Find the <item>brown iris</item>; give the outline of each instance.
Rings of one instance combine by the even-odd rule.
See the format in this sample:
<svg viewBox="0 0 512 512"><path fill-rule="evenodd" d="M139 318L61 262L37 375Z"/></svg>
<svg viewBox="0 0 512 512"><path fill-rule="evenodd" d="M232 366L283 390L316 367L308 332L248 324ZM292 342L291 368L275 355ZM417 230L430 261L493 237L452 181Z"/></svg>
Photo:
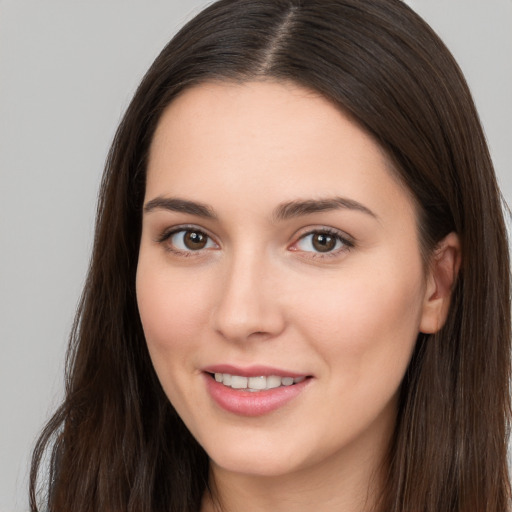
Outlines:
<svg viewBox="0 0 512 512"><path fill-rule="evenodd" d="M313 233L312 243L313 247L319 252L327 252L331 251L336 247L337 238L327 233Z"/></svg>
<svg viewBox="0 0 512 512"><path fill-rule="evenodd" d="M186 231L183 240L186 247L191 250L198 250L203 249L206 245L208 240L208 236L198 231Z"/></svg>

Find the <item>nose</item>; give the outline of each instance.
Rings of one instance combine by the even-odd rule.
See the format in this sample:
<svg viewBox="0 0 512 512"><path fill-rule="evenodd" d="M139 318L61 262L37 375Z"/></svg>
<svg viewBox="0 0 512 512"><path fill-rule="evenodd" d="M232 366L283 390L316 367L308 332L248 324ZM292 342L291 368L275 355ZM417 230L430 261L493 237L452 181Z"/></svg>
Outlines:
<svg viewBox="0 0 512 512"><path fill-rule="evenodd" d="M212 311L214 330L225 339L236 342L243 342L251 340L268 340L277 336L285 329L285 318L282 305L280 303L278 269L273 269L272 264L262 258L247 256L240 256L227 265L219 279L223 281L219 289L219 295L218 302Z"/></svg>

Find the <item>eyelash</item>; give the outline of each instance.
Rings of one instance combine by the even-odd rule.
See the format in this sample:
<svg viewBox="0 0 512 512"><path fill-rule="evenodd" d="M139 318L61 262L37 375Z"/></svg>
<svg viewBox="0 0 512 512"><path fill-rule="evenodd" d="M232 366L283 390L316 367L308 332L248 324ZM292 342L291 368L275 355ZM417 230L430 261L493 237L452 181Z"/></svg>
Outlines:
<svg viewBox="0 0 512 512"><path fill-rule="evenodd" d="M320 235L326 235L334 238L336 242L340 242L342 246L334 250L328 251L323 253L319 251L301 251L308 254L308 258L322 259L329 258L338 257L340 254L348 252L355 247L354 241L346 235L339 231L332 228L322 227L321 228L311 229L301 235L292 247L295 246L310 236ZM298 251L300 249L292 249Z"/></svg>
<svg viewBox="0 0 512 512"><path fill-rule="evenodd" d="M351 238L332 228L323 227L321 228L311 229L301 234L297 240L291 245L290 250L307 253L309 258L321 259L335 257L347 252L354 248L355 244ZM156 241L164 246L167 251L182 257L198 257L206 248L195 250L181 250L166 243L175 235L182 232L184 233L189 232L197 233L207 237L207 239L213 241L213 238L203 230L191 225L192 226L179 226L166 230L158 237ZM336 241L341 243L341 247L331 251L327 251L323 253L319 251L302 251L294 247L309 236L320 235L318 234L326 235L334 238Z"/></svg>
<svg viewBox="0 0 512 512"><path fill-rule="evenodd" d="M185 257L196 257L201 255L201 252L205 249L193 250L187 250L187 251L178 249L170 244L166 243L175 235L182 232L184 233L191 232L200 234L204 236L209 240L213 240L214 239L203 230L196 227L192 225L188 226L187 225L183 226L184 225L176 227L164 231L158 238L156 241L164 246L165 250L178 256Z"/></svg>

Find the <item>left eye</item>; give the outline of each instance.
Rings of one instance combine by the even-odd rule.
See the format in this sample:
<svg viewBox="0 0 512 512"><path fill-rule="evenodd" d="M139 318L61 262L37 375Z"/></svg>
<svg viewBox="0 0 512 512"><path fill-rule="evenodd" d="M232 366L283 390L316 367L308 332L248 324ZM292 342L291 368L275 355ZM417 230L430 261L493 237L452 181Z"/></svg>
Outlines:
<svg viewBox="0 0 512 512"><path fill-rule="evenodd" d="M207 234L199 230L189 229L182 229L172 234L168 239L174 248L180 251L197 251L215 247L216 245Z"/></svg>
<svg viewBox="0 0 512 512"><path fill-rule="evenodd" d="M310 233L300 238L296 245L299 250L308 252L327 253L336 251L344 246L348 246L348 243L343 240L339 235L327 232L320 231L316 232Z"/></svg>

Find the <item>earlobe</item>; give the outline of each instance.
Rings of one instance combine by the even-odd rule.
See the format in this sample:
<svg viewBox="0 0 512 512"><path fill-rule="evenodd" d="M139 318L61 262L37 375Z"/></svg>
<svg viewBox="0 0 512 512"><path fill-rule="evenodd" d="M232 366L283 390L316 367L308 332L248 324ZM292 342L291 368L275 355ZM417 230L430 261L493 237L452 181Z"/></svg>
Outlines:
<svg viewBox="0 0 512 512"><path fill-rule="evenodd" d="M461 249L460 240L457 234L452 232L443 239L436 247L432 254L427 279L426 289L420 326L420 332L427 334L438 332L443 326L447 318L452 294L461 265Z"/></svg>

